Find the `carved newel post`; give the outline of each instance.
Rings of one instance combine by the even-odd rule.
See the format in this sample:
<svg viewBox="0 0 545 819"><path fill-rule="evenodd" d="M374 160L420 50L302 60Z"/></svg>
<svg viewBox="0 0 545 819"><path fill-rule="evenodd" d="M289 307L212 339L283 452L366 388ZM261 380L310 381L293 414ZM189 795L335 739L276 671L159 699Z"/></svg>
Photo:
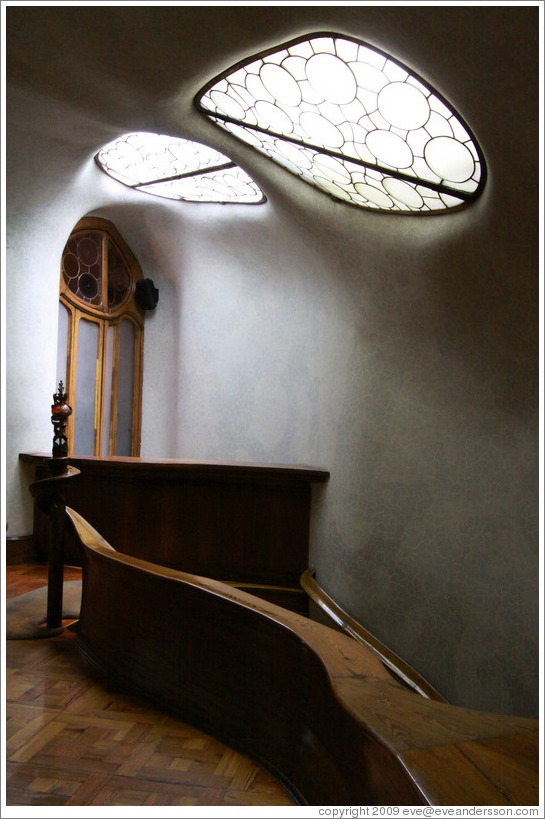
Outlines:
<svg viewBox="0 0 545 819"><path fill-rule="evenodd" d="M53 395L53 403L51 407L51 420L54 430L52 453L53 457L46 460L45 464L49 475L31 485L30 489L40 509L48 516L50 524L47 611L45 637L62 632L64 544L64 533L67 480L79 474L79 470L69 465L67 456L68 450L66 432L66 423L73 410L67 403L68 398L61 381L58 388L58 393Z"/></svg>
<svg viewBox="0 0 545 819"><path fill-rule="evenodd" d="M51 407L51 419L54 429L53 445L52 450L53 459L66 458L68 454L68 447L66 433L66 425L68 417L72 414L72 409L67 403L68 394L64 391L63 382L59 381L58 393L53 395L53 403Z"/></svg>

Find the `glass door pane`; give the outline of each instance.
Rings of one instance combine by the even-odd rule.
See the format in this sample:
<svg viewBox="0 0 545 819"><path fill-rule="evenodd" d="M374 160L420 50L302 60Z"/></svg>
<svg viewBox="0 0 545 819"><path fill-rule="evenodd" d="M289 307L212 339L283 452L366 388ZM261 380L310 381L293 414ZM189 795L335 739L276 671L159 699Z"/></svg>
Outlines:
<svg viewBox="0 0 545 819"><path fill-rule="evenodd" d="M61 302L59 302L58 323L57 361L56 376L56 388L60 382L62 380L65 390L67 389L67 367L68 345L68 337L70 313L66 306ZM70 403L70 395L67 402Z"/></svg>
<svg viewBox="0 0 545 819"><path fill-rule="evenodd" d="M74 453L82 455L94 455L96 419L95 414L98 360L99 324L80 317L78 325L78 334L76 376L76 399L74 413Z"/></svg>
<svg viewBox="0 0 545 819"><path fill-rule="evenodd" d="M106 347L104 359L104 366L105 370L104 375L103 413L102 436L102 455L107 457L110 453L110 432L112 391L114 350L114 336L115 330L114 325L108 324L106 332Z"/></svg>
<svg viewBox="0 0 545 819"><path fill-rule="evenodd" d="M132 452L133 412L134 377L135 328L132 322L124 319L120 324L119 351L119 363L117 416L116 454L130 456Z"/></svg>

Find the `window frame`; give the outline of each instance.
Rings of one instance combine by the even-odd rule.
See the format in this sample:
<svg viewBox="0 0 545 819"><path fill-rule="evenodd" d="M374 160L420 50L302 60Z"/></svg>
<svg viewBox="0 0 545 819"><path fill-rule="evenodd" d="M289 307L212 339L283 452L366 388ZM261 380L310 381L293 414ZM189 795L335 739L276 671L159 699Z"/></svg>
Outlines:
<svg viewBox="0 0 545 819"><path fill-rule="evenodd" d="M89 233L99 234L102 238L102 281L103 307L94 306L77 297L69 288L64 279L61 254L59 301L68 311L68 322L65 389L74 413L68 418L67 429L68 455L91 453L74 453L75 421L77 410L77 393L76 386L79 325L82 319L98 324L97 358L95 389L95 419L93 456L104 457L116 454L117 434L117 416L119 385L119 339L122 321L129 320L134 328L132 424L130 457L140 457L144 332L144 311L137 304L135 298L136 283L144 278L140 264L119 232L109 220L99 217L85 217L78 222L71 232L66 244L71 238ZM108 252L111 243L126 265L130 278L130 284L120 303L109 311L107 304L107 286ZM109 327L113 327L112 380L109 414L109 429L105 429L106 364L108 332Z"/></svg>
<svg viewBox="0 0 545 819"><path fill-rule="evenodd" d="M421 218L456 213L476 201L481 195L487 183L488 171L484 152L475 134L456 106L432 84L411 67L389 53L369 42L348 34L325 30L316 30L277 44L245 57L222 71L208 81L193 98L193 105L199 113L216 127L229 134L243 144L334 201L353 208L395 217L417 216ZM444 180L437 182L410 174L386 164L378 158L373 162L347 154L342 151L301 138L278 132L273 129L208 107L205 97L217 86L223 82L230 83L234 75L255 63L280 54L292 47L321 39L342 40L367 49L408 74L409 78L417 81L446 108L467 133L478 158L480 173L476 188L471 191L461 189ZM398 181L405 182L416 188L421 187L438 193L440 198L445 195L461 200L456 204L444 203L444 207L423 209L375 207L334 194L324 187L305 177L300 168L295 170L271 156L265 145L258 147L250 140L240 135L239 131L255 134L261 134L304 149L314 150L323 155L361 168L365 171L387 173ZM236 133L231 130L231 126L239 129Z"/></svg>

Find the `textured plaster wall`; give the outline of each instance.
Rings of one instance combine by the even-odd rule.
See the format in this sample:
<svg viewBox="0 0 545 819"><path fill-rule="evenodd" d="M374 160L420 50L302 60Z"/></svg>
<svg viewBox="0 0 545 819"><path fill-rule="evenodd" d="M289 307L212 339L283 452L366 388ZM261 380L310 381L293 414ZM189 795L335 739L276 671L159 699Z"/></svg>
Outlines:
<svg viewBox="0 0 545 819"><path fill-rule="evenodd" d="M330 484L316 493L311 558L320 582L353 615L420 670L450 699L476 707L530 713L536 708L537 576L536 414L532 386L530 315L524 310L531 259L506 268L501 256L514 242L497 233L482 247L468 240L480 219L488 221L486 200L469 212L419 224L400 219L384 236L376 219L360 226L359 243L349 243L340 223L320 237L272 209L251 220L230 220L227 210L216 221L212 243L206 218L191 217L191 229L178 234L179 247L171 246L172 269L184 268L177 282L163 270L159 308L148 322L144 408L143 454L309 463L330 468ZM171 226L158 215L147 224L157 241L166 240ZM512 247L510 255L521 260L525 249Z"/></svg>
<svg viewBox="0 0 545 819"><path fill-rule="evenodd" d="M34 469L20 465L18 460L19 452L51 451L53 430L50 420L50 408L56 388L57 323L60 259L66 239L78 219L86 213L86 202L92 189L89 176L94 170L90 162L82 162L80 155L74 156L69 140L63 137L63 119L71 114L59 104L53 112L50 101L34 95L10 90L7 96L7 109L10 115L9 139L6 164L6 200L8 204L6 216L6 366L5 381L7 394L5 467L6 475L6 520L8 537L32 533L32 501L28 488ZM40 126L42 116L48 124L58 122L51 137ZM56 154L60 146L60 157L44 163L44 156ZM90 123L84 122L82 127L92 135ZM28 128L27 118L36 122L35 128ZM95 186L100 186L100 179L95 179Z"/></svg>
<svg viewBox="0 0 545 819"><path fill-rule="evenodd" d="M28 472L18 466L18 452L51 447L49 408L55 380L58 265L64 242L76 221L90 212L112 219L160 290L159 308L146 319L142 456L308 463L330 469L330 483L315 492L310 557L320 583L352 615L420 671L453 703L523 715L537 712L538 591L537 448L537 243L536 192L524 186L537 175L535 81L525 25L511 41L508 20L487 31L488 51L475 28L468 37L466 59L494 80L493 105L489 90L472 88L472 69L460 58L452 70L460 73L458 89L470 88L464 109L481 140L491 173L484 197L462 213L427 218L392 218L353 210L317 194L276 169L261 165L248 150L227 141L222 146L264 186L269 202L261 208L175 204L131 193L99 173L91 160L95 149L119 132L155 124L120 115L112 125L63 110L62 105L19 91L10 96L10 147L8 151L7 292L7 515L10 534L27 534L32 529ZM439 41L421 69L430 77L442 53ZM27 124L48 121L47 135ZM71 136L62 125L70 114Z"/></svg>

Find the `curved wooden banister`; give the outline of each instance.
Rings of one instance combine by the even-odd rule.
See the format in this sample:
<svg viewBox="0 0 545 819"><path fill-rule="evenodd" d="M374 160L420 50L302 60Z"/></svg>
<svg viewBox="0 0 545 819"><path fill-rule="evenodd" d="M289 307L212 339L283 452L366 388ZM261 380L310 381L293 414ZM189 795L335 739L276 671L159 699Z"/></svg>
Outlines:
<svg viewBox="0 0 545 819"><path fill-rule="evenodd" d="M215 735L267 767L285 784L300 805L532 805L538 803L538 733L536 720L493 715L460 708L419 696L397 682L374 653L346 635L216 580L188 574L116 552L81 516L67 507L67 513L82 548L83 588L77 643L81 652L116 680Z"/></svg>
<svg viewBox="0 0 545 819"><path fill-rule="evenodd" d="M67 481L79 475L81 470L66 463L61 464L62 470L58 473L53 473L32 483L29 488L32 495L36 498L41 505L45 506L44 502L51 491L55 493L64 490ZM58 464L58 461L51 459L51 463Z"/></svg>
<svg viewBox="0 0 545 819"><path fill-rule="evenodd" d="M302 575L300 581L301 587L316 604L324 612L347 634L361 644L373 651L387 668L408 687L422 696L440 702L447 702L440 693L413 668L356 621L333 600L318 584L312 571L307 569Z"/></svg>

